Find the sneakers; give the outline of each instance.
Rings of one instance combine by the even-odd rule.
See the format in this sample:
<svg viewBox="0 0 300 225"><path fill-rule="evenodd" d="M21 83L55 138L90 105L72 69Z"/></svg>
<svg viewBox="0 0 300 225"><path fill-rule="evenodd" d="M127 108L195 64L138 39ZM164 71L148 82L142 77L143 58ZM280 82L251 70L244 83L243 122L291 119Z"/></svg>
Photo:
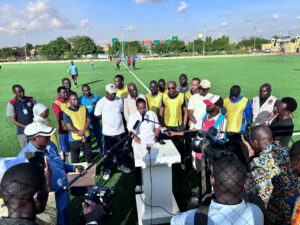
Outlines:
<svg viewBox="0 0 300 225"><path fill-rule="evenodd" d="M122 166L118 166L117 169L125 173L130 173L131 171L132 170L124 165L120 165Z"/></svg>
<svg viewBox="0 0 300 225"><path fill-rule="evenodd" d="M109 180L111 172L110 170L105 170L103 176L103 180L107 181L108 180Z"/></svg>

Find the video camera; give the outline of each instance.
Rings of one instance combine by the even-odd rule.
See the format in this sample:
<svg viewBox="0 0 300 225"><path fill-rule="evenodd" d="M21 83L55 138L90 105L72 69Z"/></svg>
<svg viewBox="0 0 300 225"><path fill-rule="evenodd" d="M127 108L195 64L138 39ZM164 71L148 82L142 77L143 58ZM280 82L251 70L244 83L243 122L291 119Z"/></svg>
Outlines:
<svg viewBox="0 0 300 225"><path fill-rule="evenodd" d="M89 189L85 195L85 198L89 200L93 201L97 204L101 206L105 213L103 217L103 219L107 218L112 215L111 208L110 206L112 201L112 197L114 193L113 189L97 185Z"/></svg>
<svg viewBox="0 0 300 225"><path fill-rule="evenodd" d="M191 146L192 150L197 153L203 153L208 163L211 164L217 160L225 156L232 156L238 158L249 169L249 159L248 152L243 143L241 139L241 135L244 135L245 139L249 139L246 133L233 133L227 134L227 140L222 140L217 137L218 131L213 127L206 131L199 131L190 138L192 139Z"/></svg>

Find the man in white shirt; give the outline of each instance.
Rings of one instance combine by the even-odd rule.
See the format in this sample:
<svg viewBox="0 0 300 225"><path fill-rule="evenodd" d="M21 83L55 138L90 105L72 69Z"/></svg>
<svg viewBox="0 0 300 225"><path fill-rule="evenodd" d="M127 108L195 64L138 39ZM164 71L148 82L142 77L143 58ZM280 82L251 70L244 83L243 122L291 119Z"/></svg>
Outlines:
<svg viewBox="0 0 300 225"><path fill-rule="evenodd" d="M136 104L137 109L134 113L130 114L129 119L127 125L128 130L131 131L136 122L139 121L139 122L134 135L132 135L133 141L133 145L138 144L152 144L157 141L160 132L158 119L156 113L152 112L154 111L147 110L146 103L147 102L143 99L137 99ZM137 193L141 192L142 188L141 187L142 183L141 176L141 169L137 167L136 172L136 186L135 190Z"/></svg>
<svg viewBox="0 0 300 225"><path fill-rule="evenodd" d="M106 150L106 154L104 158L104 171L103 180L109 180L113 165L113 154L115 154L117 161L118 166L117 168L125 173L129 173L132 171L124 165L124 143L122 143L112 150L110 150L111 147L125 136L125 131L123 123L123 115L122 117L123 109L123 105L122 100L118 97L116 97L116 88L114 84L108 84L105 86L106 96L102 98L97 102L94 113L96 117L99 117L102 121L102 131L104 138L104 145Z"/></svg>
<svg viewBox="0 0 300 225"><path fill-rule="evenodd" d="M260 86L259 95L254 97L252 100L252 107L253 119L252 126L261 125L265 125L266 122L273 111L274 109L275 103L278 102L278 99L272 95L271 96L272 90L270 83L266 83Z"/></svg>
<svg viewBox="0 0 300 225"><path fill-rule="evenodd" d="M205 79L200 82L199 92L198 93L191 96L189 101L188 104L188 115L190 123L190 128L191 130L194 129L196 123L203 118L203 116L206 112L206 106L203 100L207 99L213 96L211 93L209 93L211 86L211 82L208 80Z"/></svg>
<svg viewBox="0 0 300 225"><path fill-rule="evenodd" d="M264 225L264 217L263 213L258 205L244 201L242 197L246 180L247 171L246 166L235 157L231 156L224 156L214 162L212 166L211 184L213 187L215 198L211 200L208 210L205 211L201 206L197 209L190 210L186 212L178 214L171 219L171 225L239 225L243 224L252 225Z"/></svg>
<svg viewBox="0 0 300 225"><path fill-rule="evenodd" d="M127 86L129 94L125 99L124 97L124 116L127 123L128 121L129 115L137 110L136 104L136 100L140 98L145 100L146 102L146 98L144 94L138 94L137 88L135 84L133 83L129 83Z"/></svg>

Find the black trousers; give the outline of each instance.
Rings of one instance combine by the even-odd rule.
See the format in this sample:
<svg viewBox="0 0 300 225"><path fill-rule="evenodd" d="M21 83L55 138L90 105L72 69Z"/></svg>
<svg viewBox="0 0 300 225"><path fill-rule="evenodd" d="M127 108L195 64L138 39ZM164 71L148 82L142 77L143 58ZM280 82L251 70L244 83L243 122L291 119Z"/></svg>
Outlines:
<svg viewBox="0 0 300 225"><path fill-rule="evenodd" d="M184 163L185 159L187 156L187 155L184 143L184 137L182 136L174 136L170 138L166 135L165 135L164 139L171 139L173 143L179 152L181 156L181 163ZM173 127L167 126L167 129L173 131L184 131L184 129L183 124L177 127Z"/></svg>
<svg viewBox="0 0 300 225"><path fill-rule="evenodd" d="M80 141L75 141L69 142L70 149L71 155L71 163L77 163L79 162L79 158L81 149L83 150L83 153L85 157L87 162L89 163L93 163L92 153L91 142L92 141L83 142L79 140Z"/></svg>

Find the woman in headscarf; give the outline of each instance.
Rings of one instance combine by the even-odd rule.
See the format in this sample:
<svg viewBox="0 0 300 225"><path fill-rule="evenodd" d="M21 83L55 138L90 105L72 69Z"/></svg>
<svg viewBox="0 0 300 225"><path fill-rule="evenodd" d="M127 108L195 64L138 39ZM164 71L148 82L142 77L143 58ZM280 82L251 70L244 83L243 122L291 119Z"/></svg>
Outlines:
<svg viewBox="0 0 300 225"><path fill-rule="evenodd" d="M34 116L33 121L36 122L44 123L46 125L52 127L50 122L49 115L49 110L47 106L43 104L39 103L38 103L34 105L33 110L33 114ZM51 139L50 139L56 146L58 149L58 141L56 136L55 133L52 136L51 134Z"/></svg>

